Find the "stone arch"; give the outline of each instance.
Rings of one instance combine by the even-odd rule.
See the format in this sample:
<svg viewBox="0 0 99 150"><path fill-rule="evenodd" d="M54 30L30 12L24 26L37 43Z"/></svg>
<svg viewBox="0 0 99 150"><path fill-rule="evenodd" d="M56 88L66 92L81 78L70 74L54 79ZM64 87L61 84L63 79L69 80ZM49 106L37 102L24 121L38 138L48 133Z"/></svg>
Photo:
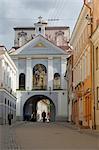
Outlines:
<svg viewBox="0 0 99 150"><path fill-rule="evenodd" d="M43 90L47 88L47 68L42 64L36 64L33 68L33 89L39 89Z"/></svg>
<svg viewBox="0 0 99 150"><path fill-rule="evenodd" d="M35 121L37 120L37 103L45 99L46 100L47 99L50 103L49 108L50 106L50 112L49 110L50 114L50 121L55 121L56 115L56 108L54 103L53 100L52 100L48 97L44 95L35 95L33 96L26 100L26 101L23 106L23 117L25 121L26 119L27 114L28 115L28 119L27 120L30 120L31 115L34 111L35 112L35 116L36 120Z"/></svg>

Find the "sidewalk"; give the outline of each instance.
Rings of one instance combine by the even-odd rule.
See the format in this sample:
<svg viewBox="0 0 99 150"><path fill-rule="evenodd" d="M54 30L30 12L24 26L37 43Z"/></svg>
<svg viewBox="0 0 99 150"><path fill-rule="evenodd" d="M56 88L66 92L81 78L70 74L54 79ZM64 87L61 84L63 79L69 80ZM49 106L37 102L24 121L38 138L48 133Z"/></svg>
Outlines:
<svg viewBox="0 0 99 150"><path fill-rule="evenodd" d="M66 122L66 127L71 128L69 129L75 130L81 133L88 134L99 138L99 130L85 129L79 127L78 129L77 125L74 124L70 122Z"/></svg>
<svg viewBox="0 0 99 150"><path fill-rule="evenodd" d="M13 126L12 127L7 125L0 125L0 150L21 150L21 147L17 145L17 144L15 141L14 135L15 137L14 133Z"/></svg>

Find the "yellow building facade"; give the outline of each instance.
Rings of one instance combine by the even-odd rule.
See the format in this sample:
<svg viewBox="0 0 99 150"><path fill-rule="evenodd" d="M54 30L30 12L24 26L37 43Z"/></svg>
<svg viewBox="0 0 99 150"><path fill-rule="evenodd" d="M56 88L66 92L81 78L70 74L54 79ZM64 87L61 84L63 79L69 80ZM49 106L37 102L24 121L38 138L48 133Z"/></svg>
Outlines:
<svg viewBox="0 0 99 150"><path fill-rule="evenodd" d="M70 42L73 47L74 51L73 56L73 85L75 97L73 101L73 108L72 112L73 120L77 125L79 125L83 126L87 128L92 128L92 91L91 72L91 48L90 41L89 37L91 36L91 30L90 26L86 17L90 15L90 11L84 6L83 7L80 14L78 19L71 37L71 41Z"/></svg>
<svg viewBox="0 0 99 150"><path fill-rule="evenodd" d="M74 121L77 125L81 125L82 127L91 128L99 128L99 80L99 72L98 68L99 62L99 48L98 50L99 44L99 26L98 28L99 22L99 1L97 0L90 1L90 3L85 0L81 11L79 16L72 34L70 42L74 49L73 60L73 89L74 97L72 109L73 123Z"/></svg>
<svg viewBox="0 0 99 150"><path fill-rule="evenodd" d="M94 54L93 52L94 64L94 102L95 106L94 104L95 108L95 121L96 129L99 129L99 26L98 26L92 36L93 50Z"/></svg>

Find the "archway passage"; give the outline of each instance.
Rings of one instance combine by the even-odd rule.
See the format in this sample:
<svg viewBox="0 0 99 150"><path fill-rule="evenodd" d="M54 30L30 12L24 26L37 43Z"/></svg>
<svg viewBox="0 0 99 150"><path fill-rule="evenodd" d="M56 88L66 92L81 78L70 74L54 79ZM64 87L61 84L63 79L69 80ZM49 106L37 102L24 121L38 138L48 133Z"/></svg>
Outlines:
<svg viewBox="0 0 99 150"><path fill-rule="evenodd" d="M52 122L55 121L56 111L55 106L52 100L46 96L42 95L36 95L34 96L29 98L25 103L23 109L23 114L24 120L31 121L42 121L42 112L45 111L46 113L46 120L48 120Z"/></svg>

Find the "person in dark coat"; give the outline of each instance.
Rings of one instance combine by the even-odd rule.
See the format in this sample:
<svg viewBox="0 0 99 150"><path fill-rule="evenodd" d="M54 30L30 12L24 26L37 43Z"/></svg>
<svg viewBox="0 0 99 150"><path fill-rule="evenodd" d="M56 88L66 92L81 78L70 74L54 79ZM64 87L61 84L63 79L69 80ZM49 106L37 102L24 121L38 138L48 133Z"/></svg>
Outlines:
<svg viewBox="0 0 99 150"><path fill-rule="evenodd" d="M11 121L13 118L13 114L9 113L8 116L8 121L9 125L11 125Z"/></svg>
<svg viewBox="0 0 99 150"><path fill-rule="evenodd" d="M43 122L45 122L46 118L45 120L46 116L46 112L44 110L42 113Z"/></svg>
<svg viewBox="0 0 99 150"><path fill-rule="evenodd" d="M36 115L34 111L31 115L31 121L35 122L36 120Z"/></svg>

